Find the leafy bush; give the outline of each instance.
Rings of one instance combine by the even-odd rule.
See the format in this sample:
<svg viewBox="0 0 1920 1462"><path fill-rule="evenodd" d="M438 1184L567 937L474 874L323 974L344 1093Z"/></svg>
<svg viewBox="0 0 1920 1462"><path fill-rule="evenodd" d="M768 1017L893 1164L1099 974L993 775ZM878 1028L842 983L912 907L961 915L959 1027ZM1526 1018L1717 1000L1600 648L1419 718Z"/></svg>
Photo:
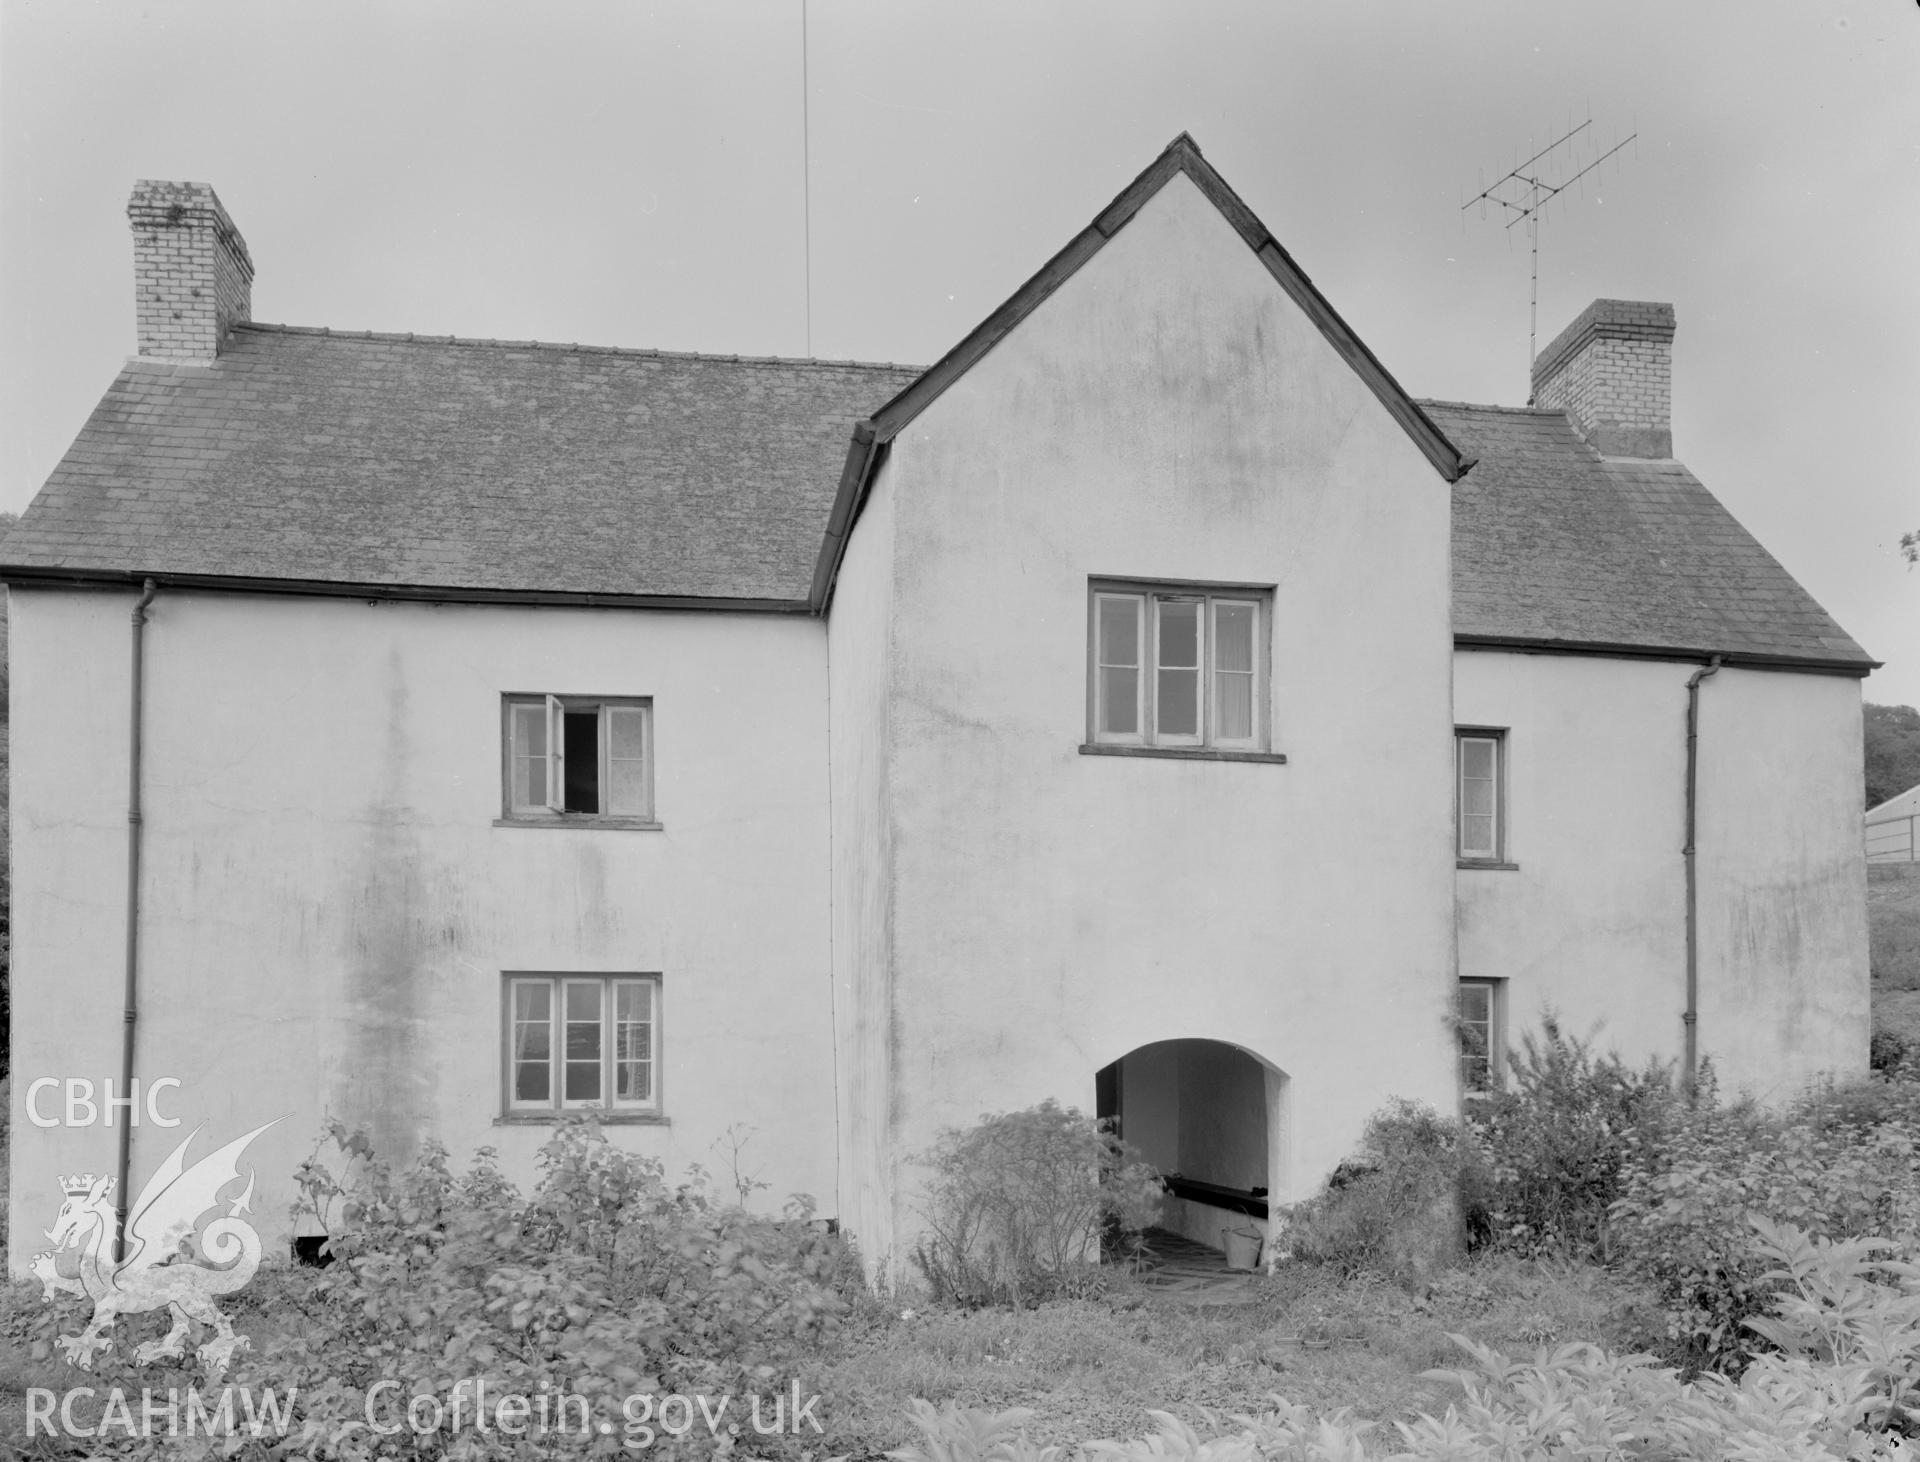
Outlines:
<svg viewBox="0 0 1920 1462"><path fill-rule="evenodd" d="M1882 1430L1907 1430L1920 1413L1911 1403L1920 1399L1920 1272L1894 1257L1899 1246L1885 1238L1869 1237L1835 1241L1816 1238L1793 1226L1755 1218L1754 1254L1771 1265L1762 1278L1778 1287L1771 1303L1773 1314L1748 1319L1747 1326L1787 1355L1848 1371L1849 1388L1865 1425Z"/></svg>
<svg viewBox="0 0 1920 1462"><path fill-rule="evenodd" d="M1772 1297L1771 1257L1749 1247L1750 1218L1793 1224L1826 1241L1880 1234L1906 1244L1920 1236L1920 1090L1903 1083L1816 1094L1787 1113L1773 1116L1705 1105L1670 1123L1659 1143L1637 1147L1622 1171L1622 1190L1611 1215L1622 1256L1654 1283L1665 1314L1665 1343L1689 1367L1738 1373L1750 1359L1746 1341L1749 1320L1763 1312Z"/></svg>
<svg viewBox="0 0 1920 1462"><path fill-rule="evenodd" d="M1337 1168L1324 1193L1295 1207L1285 1240L1298 1257L1336 1265L1348 1274L1370 1271L1409 1281L1425 1280L1457 1258L1464 1249L1462 1175L1478 1170L1461 1128L1422 1105L1397 1098L1368 1121L1359 1157Z"/></svg>
<svg viewBox="0 0 1920 1462"><path fill-rule="evenodd" d="M1660 1147L1665 1129L1683 1109L1668 1067L1654 1062L1636 1071L1612 1055L1597 1056L1588 1042L1567 1034L1550 1014L1538 1033L1527 1032L1510 1056L1508 1086L1475 1099L1462 1124L1448 1123L1414 1104L1395 1102L1371 1119L1360 1155L1336 1170L1325 1193L1296 1208L1288 1243L1301 1256L1336 1263L1349 1273L1368 1269L1406 1279L1425 1279L1456 1257L1465 1243L1531 1254L1547 1251L1568 1256L1608 1256L1608 1210L1621 1191L1621 1172L1638 1146ZM1711 1069L1702 1078L1704 1100L1713 1103Z"/></svg>
<svg viewBox="0 0 1920 1462"><path fill-rule="evenodd" d="M1619 1195L1622 1168L1635 1144L1658 1144L1677 1107L1669 1067L1654 1062L1635 1072L1612 1054L1597 1058L1588 1042L1565 1033L1550 1014L1537 1035L1529 1030L1510 1057L1510 1085L1477 1101L1469 1125L1486 1162L1486 1240L1524 1252L1547 1250L1605 1256L1609 1207ZM1704 1083L1711 1101L1711 1077Z"/></svg>
<svg viewBox="0 0 1920 1462"><path fill-rule="evenodd" d="M922 1215L928 1227L913 1256L937 1298L968 1304L1025 1304L1085 1290L1097 1282L1101 1244L1135 1237L1158 1218L1162 1190L1153 1169L1099 1121L1049 1100L1027 1110L987 1116L971 1129L947 1131L924 1160L933 1170Z"/></svg>
<svg viewBox="0 0 1920 1462"><path fill-rule="evenodd" d="M1869 1051L1871 1070L1882 1072L1897 1070L1906 1059L1910 1045L1904 1036L1890 1029L1874 1029L1871 1034Z"/></svg>
<svg viewBox="0 0 1920 1462"><path fill-rule="evenodd" d="M437 1144L398 1175L377 1159L364 1135L331 1127L337 1169L316 1157L299 1169L302 1206L333 1232L326 1269L264 1266L234 1303L281 1333L238 1356L226 1379L241 1388L298 1392L298 1424L279 1450L317 1457L517 1455L528 1444L477 1431L470 1408L463 1430L377 1436L367 1431L369 1393L398 1421L410 1396L451 1397L462 1382L471 1408L478 1380L493 1399L554 1393L569 1399L566 1425L579 1429L578 1396L609 1451L617 1451L628 1420L622 1404L637 1393L735 1393L768 1389L779 1365L796 1363L847 1307L834 1285L850 1270L844 1247L809 1221L810 1202L796 1199L783 1220L760 1216L711 1197L703 1174L669 1186L657 1161L613 1148L592 1121L564 1123L542 1150L538 1188L523 1198L483 1148L466 1174L455 1176ZM162 1388L204 1381L182 1366L131 1366L129 1335L97 1361L89 1385ZM50 1363L53 1336L82 1324L90 1304L65 1296L27 1316L22 1337L32 1361ZM162 1436L152 1448L171 1457L180 1443ZM229 1455L248 1440L236 1433Z"/></svg>
<svg viewBox="0 0 1920 1462"><path fill-rule="evenodd" d="M272 1357L279 1377L301 1382L311 1426L343 1424L364 1416L365 1392L379 1380L399 1381L401 1394L443 1394L460 1377L483 1377L496 1394L533 1395L545 1384L586 1398L595 1422L622 1429L621 1401L637 1392L744 1390L832 1323L845 1304L830 1285L842 1266L837 1243L809 1223L811 1200L795 1200L781 1222L715 1200L698 1170L689 1182L670 1187L657 1160L614 1148L592 1120L562 1124L540 1153L541 1178L533 1196L524 1200L483 1148L465 1176L453 1178L443 1149L433 1146L399 1179L374 1158L364 1137L334 1126L331 1137L350 1165L343 1180L315 1162L302 1167L300 1185L323 1216L338 1202L345 1231L327 1246L339 1262L317 1274L318 1324Z"/></svg>

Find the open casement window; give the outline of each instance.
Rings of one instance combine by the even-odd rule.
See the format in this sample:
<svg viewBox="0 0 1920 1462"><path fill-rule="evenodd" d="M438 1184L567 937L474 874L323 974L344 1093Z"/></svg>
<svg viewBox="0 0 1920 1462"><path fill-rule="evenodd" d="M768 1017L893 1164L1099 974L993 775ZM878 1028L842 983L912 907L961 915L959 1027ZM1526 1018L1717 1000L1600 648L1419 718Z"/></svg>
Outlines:
<svg viewBox="0 0 1920 1462"><path fill-rule="evenodd" d="M1460 730L1456 732L1457 858L1464 862L1500 863L1505 859L1504 818L1505 737L1503 732L1487 730Z"/></svg>
<svg viewBox="0 0 1920 1462"><path fill-rule="evenodd" d="M563 711L559 698L550 695L538 700L509 701L509 812L562 811L564 738Z"/></svg>
<svg viewBox="0 0 1920 1462"><path fill-rule="evenodd" d="M506 697L506 818L517 820L551 820L572 817L644 821L652 817L651 704L648 700L527 695Z"/></svg>
<svg viewBox="0 0 1920 1462"><path fill-rule="evenodd" d="M1464 1090L1470 1094L1491 1092L1499 1088L1503 1058L1499 982L1491 980L1465 979L1458 984L1456 1017L1461 1075Z"/></svg>
<svg viewBox="0 0 1920 1462"><path fill-rule="evenodd" d="M658 1074L658 978L625 976L515 975L507 980L505 1076L508 1114L536 1114L593 1108L612 1113L651 1114L660 1110Z"/></svg>
<svg viewBox="0 0 1920 1462"><path fill-rule="evenodd" d="M1098 586L1092 592L1091 741L1102 744L1254 751L1264 746L1265 595L1249 591L1217 591L1176 587L1134 589L1117 586Z"/></svg>

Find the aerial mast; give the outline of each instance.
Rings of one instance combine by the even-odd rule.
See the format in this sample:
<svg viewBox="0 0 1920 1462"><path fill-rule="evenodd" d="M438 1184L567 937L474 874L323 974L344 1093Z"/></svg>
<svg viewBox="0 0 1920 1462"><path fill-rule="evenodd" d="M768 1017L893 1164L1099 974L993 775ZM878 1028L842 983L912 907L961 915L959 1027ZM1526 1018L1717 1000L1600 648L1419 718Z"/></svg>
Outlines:
<svg viewBox="0 0 1920 1462"><path fill-rule="evenodd" d="M1552 203L1636 139L1637 131L1582 166L1578 142L1593 124L1590 117L1521 163L1462 205L1462 213L1478 204L1485 219L1489 203L1504 211L1507 231L1525 222L1531 248L1531 281L1528 365L1530 382L1532 364L1537 355L1539 226ZM1561 158L1554 157L1563 147L1571 150ZM1527 404L1533 405L1531 388Z"/></svg>

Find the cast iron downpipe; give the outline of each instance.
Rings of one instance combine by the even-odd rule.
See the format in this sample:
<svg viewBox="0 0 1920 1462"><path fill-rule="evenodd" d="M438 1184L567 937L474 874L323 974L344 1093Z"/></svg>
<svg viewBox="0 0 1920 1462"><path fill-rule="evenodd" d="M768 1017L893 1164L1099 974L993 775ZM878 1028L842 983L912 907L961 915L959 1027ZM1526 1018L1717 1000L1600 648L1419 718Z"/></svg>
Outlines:
<svg viewBox="0 0 1920 1462"><path fill-rule="evenodd" d="M1697 754L1700 684L1720 670L1723 656L1715 654L1707 665L1693 674L1687 683L1685 823L1684 861L1685 873L1685 987L1683 1084L1690 1101L1695 1093L1698 1057L1698 930L1696 848L1698 785L1698 758Z"/></svg>
<svg viewBox="0 0 1920 1462"><path fill-rule="evenodd" d="M139 880L142 844L142 763L144 636L147 610L157 592L156 580L148 578L132 615L126 947L120 1097L127 1100L133 1093L138 979ZM129 1107L119 1130L115 1187L116 1259L124 1260L127 1254L126 1227L134 1107Z"/></svg>

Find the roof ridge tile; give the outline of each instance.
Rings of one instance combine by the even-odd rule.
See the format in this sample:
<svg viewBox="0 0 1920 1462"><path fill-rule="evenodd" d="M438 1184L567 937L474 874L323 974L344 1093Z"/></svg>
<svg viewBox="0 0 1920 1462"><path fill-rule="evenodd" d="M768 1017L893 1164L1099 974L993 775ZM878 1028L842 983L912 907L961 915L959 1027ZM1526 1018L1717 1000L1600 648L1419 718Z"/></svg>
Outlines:
<svg viewBox="0 0 1920 1462"><path fill-rule="evenodd" d="M235 325L233 331L305 336L352 342L368 341L494 349L534 349L761 366L849 369L895 372L924 370L923 366L907 363L846 359L664 350L660 348L444 335L426 335L415 332L342 331L327 327L304 326L265 322L246 322Z"/></svg>

